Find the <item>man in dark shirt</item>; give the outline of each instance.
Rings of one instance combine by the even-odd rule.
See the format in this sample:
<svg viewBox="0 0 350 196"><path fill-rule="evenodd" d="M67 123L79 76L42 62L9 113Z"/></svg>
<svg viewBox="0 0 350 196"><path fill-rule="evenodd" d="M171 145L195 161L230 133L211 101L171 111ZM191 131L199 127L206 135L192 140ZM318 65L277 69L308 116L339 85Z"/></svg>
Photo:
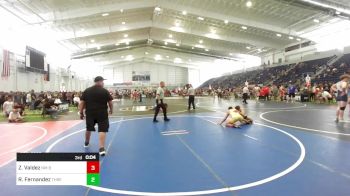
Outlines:
<svg viewBox="0 0 350 196"><path fill-rule="evenodd" d="M105 149L105 144L106 134L109 128L109 122L107 110L109 105L109 114L113 114L113 104L112 102L113 98L107 90L103 88L104 84L104 80L102 76L97 76L94 81L95 85L86 89L83 93L81 99L79 108L80 110L80 118L84 120L84 110L85 108L86 120L86 127L85 142L84 147L88 147L89 145L91 133L93 131L95 131L95 126L96 122L98 124L99 140L99 152L102 157L106 154Z"/></svg>

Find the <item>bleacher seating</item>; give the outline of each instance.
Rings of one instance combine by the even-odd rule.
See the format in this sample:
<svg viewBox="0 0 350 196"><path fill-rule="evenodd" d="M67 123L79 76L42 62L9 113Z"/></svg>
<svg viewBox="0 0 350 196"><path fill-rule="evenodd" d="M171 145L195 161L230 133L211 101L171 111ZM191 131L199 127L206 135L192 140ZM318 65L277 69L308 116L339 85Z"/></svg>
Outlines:
<svg viewBox="0 0 350 196"><path fill-rule="evenodd" d="M345 73L349 73L350 67L350 54L345 54L332 65L328 66L327 67L324 71L317 76L314 80L315 83L334 83L338 81L340 76Z"/></svg>
<svg viewBox="0 0 350 196"><path fill-rule="evenodd" d="M323 67L328 65L327 64L331 57L307 61L296 64L283 65L274 67L269 67L256 70L233 74L228 76L224 76L216 78L213 78L203 83L199 88L205 88L210 85L214 88L232 88L242 86L247 80L251 84L260 84L265 85L271 83L278 85L286 84L290 81L295 84L302 84L307 74L312 77L319 70ZM349 55L347 59L350 65L350 56ZM349 67L343 68L345 69Z"/></svg>

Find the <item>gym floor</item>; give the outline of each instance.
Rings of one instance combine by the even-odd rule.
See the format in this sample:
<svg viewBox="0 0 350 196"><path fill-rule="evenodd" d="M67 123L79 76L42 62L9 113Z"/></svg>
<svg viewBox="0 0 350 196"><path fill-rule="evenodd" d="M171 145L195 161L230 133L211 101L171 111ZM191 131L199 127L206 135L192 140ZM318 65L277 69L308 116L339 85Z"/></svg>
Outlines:
<svg viewBox="0 0 350 196"><path fill-rule="evenodd" d="M295 104L276 102L256 102L252 100L246 105L242 106L248 115L254 119L254 124L242 126L239 130L216 125L223 117L228 106L242 105L240 100L220 100L212 98L196 98L197 110L187 111L187 100L180 97L167 99L170 122L164 123L161 112L158 118L159 123L152 123L153 111L149 109L153 104L153 100L145 100L141 103L128 101L115 101L115 113L110 119L111 124L106 146L107 154L101 161L101 183L100 187L70 186L15 186L15 152L98 152L97 134L93 134L90 148L83 148L84 122L75 120L37 123L28 123L17 125L0 124L0 138L2 142L0 149L0 183L2 188L1 195L26 195L30 196L45 195L55 196L64 195L87 195L91 196L102 195L232 195L250 196L263 195L307 195L348 196L350 192L350 125L347 108L345 122L334 123L336 105Z"/></svg>

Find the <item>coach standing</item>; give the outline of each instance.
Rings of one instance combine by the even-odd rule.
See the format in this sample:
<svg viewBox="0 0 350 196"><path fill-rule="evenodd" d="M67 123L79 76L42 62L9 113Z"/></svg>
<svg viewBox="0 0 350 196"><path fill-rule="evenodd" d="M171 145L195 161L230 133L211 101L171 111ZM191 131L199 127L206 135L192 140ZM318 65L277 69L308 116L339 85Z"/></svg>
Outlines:
<svg viewBox="0 0 350 196"><path fill-rule="evenodd" d="M189 85L188 92L187 92L189 97L188 104L188 110L190 110L192 104L193 109L195 110L195 91L192 85L190 83Z"/></svg>
<svg viewBox="0 0 350 196"><path fill-rule="evenodd" d="M153 122L158 122L157 117L158 114L160 110L161 107L164 115L164 121L168 121L171 120L167 118L167 105L163 102L164 96L164 90L165 84L162 80L162 82L160 82L160 86L158 88L156 92L156 105L154 117Z"/></svg>
<svg viewBox="0 0 350 196"><path fill-rule="evenodd" d="M94 79L95 85L88 88L84 91L82 95L79 110L80 108L80 118L84 120L84 110L85 108L86 120L86 127L85 142L84 147L88 147L89 145L91 133L93 131L95 131L95 126L96 122L98 124L99 140L99 152L102 157L106 154L105 148L105 144L106 134L109 128L109 122L107 110L109 105L109 114L113 114L113 105L112 101L113 99L109 92L104 88L104 77L98 76Z"/></svg>

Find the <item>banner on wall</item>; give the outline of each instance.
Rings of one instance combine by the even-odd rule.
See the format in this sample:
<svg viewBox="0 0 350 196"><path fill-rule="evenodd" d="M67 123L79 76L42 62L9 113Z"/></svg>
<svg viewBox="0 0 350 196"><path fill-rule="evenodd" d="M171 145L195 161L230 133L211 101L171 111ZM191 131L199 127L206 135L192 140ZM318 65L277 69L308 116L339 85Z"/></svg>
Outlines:
<svg viewBox="0 0 350 196"><path fill-rule="evenodd" d="M10 52L7 50L3 50L3 65L1 74L1 78L7 79L10 75Z"/></svg>
<svg viewBox="0 0 350 196"><path fill-rule="evenodd" d="M149 82L150 80L150 71L132 71L132 81L142 81Z"/></svg>
<svg viewBox="0 0 350 196"><path fill-rule="evenodd" d="M50 81L50 64L47 64L46 68L47 66L47 70L45 74L44 75L44 81Z"/></svg>

